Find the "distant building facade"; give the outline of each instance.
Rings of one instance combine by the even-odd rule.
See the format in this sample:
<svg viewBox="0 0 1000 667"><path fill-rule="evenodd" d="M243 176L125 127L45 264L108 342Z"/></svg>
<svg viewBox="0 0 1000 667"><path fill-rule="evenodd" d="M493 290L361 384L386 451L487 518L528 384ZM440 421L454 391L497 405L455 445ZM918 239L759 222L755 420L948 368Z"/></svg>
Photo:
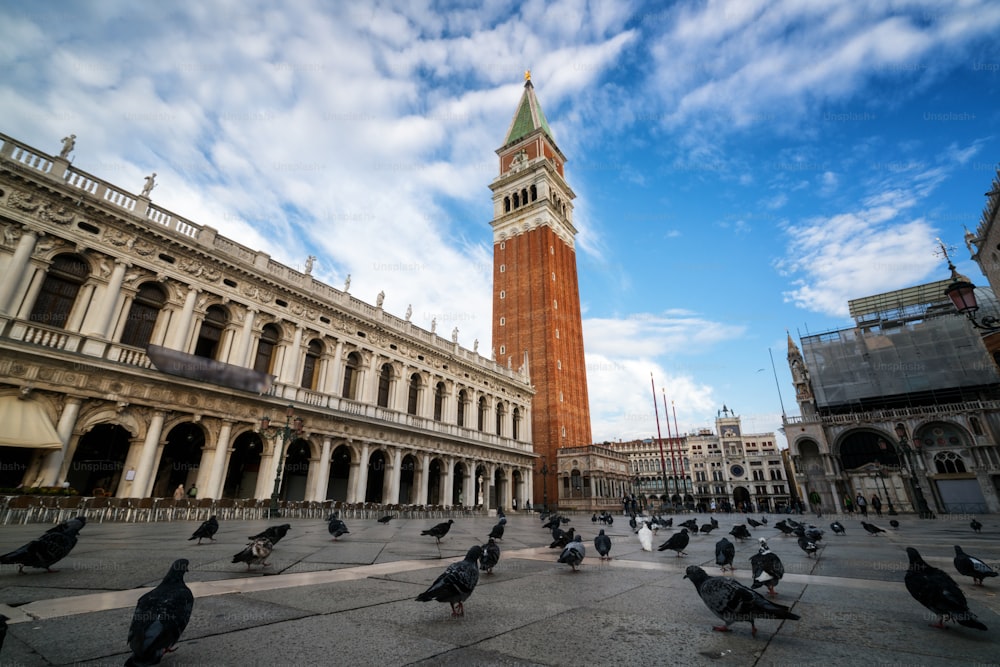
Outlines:
<svg viewBox="0 0 1000 667"><path fill-rule="evenodd" d="M566 447L559 449L557 458L558 504L560 511L574 510L591 512L610 511L622 508L622 498L629 486L629 458L609 444L594 444L580 447Z"/></svg>
<svg viewBox="0 0 1000 667"><path fill-rule="evenodd" d="M195 486L201 498L267 498L282 462L281 498L395 504L513 506L533 499L532 390L527 370L494 361L382 309L383 294L373 306L310 276L311 260L301 272L152 203L153 175L138 195L68 164L70 144L56 157L0 134L0 406L7 432L0 435L0 486L47 486L68 483L85 495L98 492L121 497L171 496L177 486ZM272 428L263 429L259 420L269 414Z"/></svg>
<svg viewBox="0 0 1000 667"><path fill-rule="evenodd" d="M612 443L615 450L627 456L629 464L630 478L630 487L628 491L644 498L652 498L656 504L666 503L674 506L693 505L694 499L692 494L691 467L685 436L656 439L652 438Z"/></svg>

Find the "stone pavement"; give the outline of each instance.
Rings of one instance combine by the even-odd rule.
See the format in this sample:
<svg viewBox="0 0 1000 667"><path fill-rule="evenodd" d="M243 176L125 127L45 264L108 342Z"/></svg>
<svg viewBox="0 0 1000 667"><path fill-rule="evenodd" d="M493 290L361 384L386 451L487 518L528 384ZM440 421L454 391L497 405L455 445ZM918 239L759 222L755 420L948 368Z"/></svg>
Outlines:
<svg viewBox="0 0 1000 667"><path fill-rule="evenodd" d="M728 634L710 631L716 621L683 575L686 565L699 564L715 576L714 545L743 515L717 515L722 530L692 537L686 558L655 550L674 530L661 530L654 540L654 552L644 552L622 516L606 530L613 540L612 561L600 563L592 544L600 525L576 515L571 525L584 535L588 555L578 573L556 563L558 555L536 515L509 515L499 564L491 577L483 574L462 618L452 619L448 604L414 601L448 564L485 539L495 520L485 517L458 519L440 545L419 533L442 519L396 519L386 526L371 520L346 520L351 532L334 543L321 520L289 519L293 529L276 547L264 573L230 561L251 535L279 521L223 521L215 543L186 541L199 522L87 524L74 551L51 574L32 569L18 576L16 566L0 566L0 612L12 618L0 665L122 665L128 656L126 638L135 601L149 587L158 583L174 559L184 557L192 562L186 579L195 594L194 614L178 646L161 664L170 667L205 665L581 665L983 665L1000 663L1000 577L979 588L953 570L954 544L1000 569L1000 516L981 516L983 534L972 533L967 516L928 521L902 515L900 530L892 531L886 518L872 520L890 532L869 537L855 517L840 517L848 535L834 536L828 526L833 517L799 517L823 527L826 547L815 561L772 527L778 516L751 534L766 537L787 568L776 599L803 617L799 622L760 620L756 639L745 622ZM956 578L988 632L952 625L946 630L930 629L931 615L908 595L903 584L907 545ZM6 553L43 533L45 524L0 527L0 553ZM750 584L749 557L757 551L756 541L737 543L737 580Z"/></svg>

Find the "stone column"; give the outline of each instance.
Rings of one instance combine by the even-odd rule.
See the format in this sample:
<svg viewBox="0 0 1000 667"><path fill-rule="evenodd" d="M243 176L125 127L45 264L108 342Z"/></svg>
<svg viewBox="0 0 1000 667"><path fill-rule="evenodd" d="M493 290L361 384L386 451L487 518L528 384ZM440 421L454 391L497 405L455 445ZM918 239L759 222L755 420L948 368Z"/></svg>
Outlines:
<svg viewBox="0 0 1000 667"><path fill-rule="evenodd" d="M361 454L359 459L355 489L355 493L353 502L362 504L365 500L367 488L369 459L370 455L370 448L367 442L362 447Z"/></svg>
<svg viewBox="0 0 1000 667"><path fill-rule="evenodd" d="M466 466L467 474L463 481L463 505L473 507L477 504L477 498L475 494L476 468L474 462L466 460Z"/></svg>
<svg viewBox="0 0 1000 667"><path fill-rule="evenodd" d="M21 306L15 316L25 319L29 317L35 303L37 302L38 296L44 283L46 272L33 266L29 265L26 270L30 277L26 279L27 286L25 296L20 300Z"/></svg>
<svg viewBox="0 0 1000 667"><path fill-rule="evenodd" d="M189 339L191 327L197 295L201 291L195 287L190 287L186 296L184 305L178 320L173 325L173 330L168 347L183 352L187 352L187 342Z"/></svg>
<svg viewBox="0 0 1000 667"><path fill-rule="evenodd" d="M86 335L108 338L112 318L119 300L127 264L117 259L105 289L103 297L99 305L95 310L90 322Z"/></svg>
<svg viewBox="0 0 1000 667"><path fill-rule="evenodd" d="M224 476L226 468L226 463L229 457L231 436L234 421L224 420L217 439L214 456L211 463L211 470L203 497L218 499L222 497L222 492L225 481Z"/></svg>
<svg viewBox="0 0 1000 667"><path fill-rule="evenodd" d="M441 477L442 493L442 504L446 506L453 506L455 503L454 498L453 487L454 459L448 458L444 461Z"/></svg>
<svg viewBox="0 0 1000 667"><path fill-rule="evenodd" d="M65 330L69 332L79 332L83 324L84 317L92 305L93 300L96 287L93 283L85 283L81 288L75 304L66 323Z"/></svg>
<svg viewBox="0 0 1000 667"><path fill-rule="evenodd" d="M524 477L522 497L519 502L519 506L525 502L530 499L533 509L535 505L535 501L533 497L533 468L526 468L524 471ZM616 492L616 496L620 496L622 494Z"/></svg>
<svg viewBox="0 0 1000 667"><path fill-rule="evenodd" d="M134 479L130 490L133 497L146 497L148 490L152 483L156 456L160 443L160 439L165 418L166 412L157 409L153 414L141 449Z"/></svg>
<svg viewBox="0 0 1000 667"><path fill-rule="evenodd" d="M317 467L319 474L313 496L313 500L321 502L327 499L331 464L331 453L332 445L331 440L328 436L324 436L322 442L322 447L320 459L317 463ZM312 464L309 469L312 470Z"/></svg>
<svg viewBox="0 0 1000 667"><path fill-rule="evenodd" d="M401 448L395 447L387 447L387 469L384 478L385 484L383 495L386 504L398 504L401 479L401 472L403 452Z"/></svg>
<svg viewBox="0 0 1000 667"><path fill-rule="evenodd" d="M6 267L7 280L0 281L0 315L8 314L16 290L22 283L21 277L25 275L28 264L35 249L38 236L36 231L29 229L24 229L12 257Z"/></svg>
<svg viewBox="0 0 1000 667"><path fill-rule="evenodd" d="M58 450L52 450L46 455L41 474L43 486L55 486L65 479L73 453L69 446L82 402L81 398L68 395L56 429L62 443L62 448Z"/></svg>
<svg viewBox="0 0 1000 667"><path fill-rule="evenodd" d="M254 308L249 307L245 309L245 315L241 334L239 350L235 356L235 363L244 367L253 367L251 356L252 346L253 328L258 310Z"/></svg>
<svg viewBox="0 0 1000 667"><path fill-rule="evenodd" d="M344 365L343 358L343 348L344 346L342 341L337 341L331 364L329 368L330 377L330 381L328 393L340 396L343 388L343 369Z"/></svg>
<svg viewBox="0 0 1000 667"><path fill-rule="evenodd" d="M287 384L295 386L299 386L299 380L296 376L299 366L299 360L301 356L301 348L303 332L303 327L297 325L293 338L293 342L286 351L283 367L278 381Z"/></svg>
<svg viewBox="0 0 1000 667"><path fill-rule="evenodd" d="M421 468L423 472L420 479L419 498L423 499L417 504L432 504L428 496L430 470L431 456L425 453L421 455ZM438 504L436 501L434 504Z"/></svg>

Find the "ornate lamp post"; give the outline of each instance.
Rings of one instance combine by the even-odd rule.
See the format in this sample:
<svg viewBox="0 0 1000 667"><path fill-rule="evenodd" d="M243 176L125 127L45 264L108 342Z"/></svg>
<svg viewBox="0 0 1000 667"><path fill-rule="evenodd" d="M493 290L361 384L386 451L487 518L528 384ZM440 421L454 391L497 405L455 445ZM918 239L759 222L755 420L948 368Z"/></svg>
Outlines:
<svg viewBox="0 0 1000 667"><path fill-rule="evenodd" d="M278 500L284 464L288 446L303 431L303 419L294 416L294 409L291 404L286 407L286 421L284 426L271 426L269 416L262 417L259 433L261 436L269 439L280 438L281 442L275 453L278 457L277 462L277 471L273 490L270 498L269 517L275 517L280 516L279 504Z"/></svg>
<svg viewBox="0 0 1000 667"><path fill-rule="evenodd" d="M884 495L885 495L888 507L888 515L895 516L898 514L893 505L891 496L888 493L883 472L880 465L879 468L875 471L875 475L881 482Z"/></svg>
<svg viewBox="0 0 1000 667"><path fill-rule="evenodd" d="M934 514L930 510L916 475L916 471L913 465L912 460L913 449L909 443L905 426L901 423L896 425L895 430L896 434L899 439L899 446L903 453L910 476L910 483L913 494L918 507L919 517L925 519L934 518Z"/></svg>
<svg viewBox="0 0 1000 667"><path fill-rule="evenodd" d="M943 256L948 262L948 267L951 272L951 282L945 290L945 294L949 297L955 307L957 314L964 315L974 327L987 331L1000 331L1000 319L987 315L977 321L976 316L979 306L974 292L975 286L966 276L957 273L956 267L951 261L943 242L938 239Z"/></svg>
<svg viewBox="0 0 1000 667"><path fill-rule="evenodd" d="M547 503L547 476L550 472L546 462L546 458L543 454L542 458L541 465L537 472L543 476L543 512L548 512Z"/></svg>

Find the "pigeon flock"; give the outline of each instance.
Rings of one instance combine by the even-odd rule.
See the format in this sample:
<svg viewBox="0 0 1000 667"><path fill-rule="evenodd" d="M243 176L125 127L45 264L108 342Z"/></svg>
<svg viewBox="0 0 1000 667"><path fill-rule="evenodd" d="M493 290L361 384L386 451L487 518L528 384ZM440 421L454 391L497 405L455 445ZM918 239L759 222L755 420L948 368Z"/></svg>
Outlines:
<svg viewBox="0 0 1000 667"><path fill-rule="evenodd" d="M723 624L711 626L714 631L729 632L734 623L749 622L752 636L757 636L757 620L799 621L801 617L789 606L775 602L786 565L761 532L768 529L767 519L748 518L728 532L736 544L725 536L714 542L715 563L722 575L710 576L700 564L686 565L683 578L691 581L700 600ZM125 665L155 665L175 649L192 616L194 597L184 580L190 561L181 557L172 564L160 584L138 599L126 639L131 655ZM465 604L476 590L481 574L492 576L501 559L500 543L510 523L500 511L483 544L469 546L463 559L451 562L415 600L449 602L453 619L465 616ZM946 571L929 565L914 547L905 547L909 564L902 582L910 596L934 615L932 627L944 628L947 621L982 632L988 628L970 608L964 592ZM18 549L0 556L0 564L18 564L18 574L31 567L55 573L52 566L70 554L87 522L81 515L60 523ZM567 516L544 512L539 515L551 537L550 549L560 549L556 563L569 566L572 573L582 572L586 554L585 539ZM805 557L816 563L823 550L824 531L813 525L786 518L773 524L779 538L793 537L777 549L786 559L794 557L794 547L786 547L794 540ZM250 542L232 557L232 562L267 568L274 549L293 527L288 523L270 526L249 538ZM707 523L690 519L679 524L679 531L669 534L656 551L673 551L676 557L661 561L665 565L688 555L687 548L720 527L713 516ZM674 526L672 518L632 515L630 525L640 544L625 547L622 559L653 551L652 538L657 531ZM954 571L978 588L997 575L989 563L954 544ZM592 540L602 563L611 559L612 537L606 528L614 524L610 513L593 514L591 518L597 533ZM758 532L756 553L749 556L750 576L747 585L736 579L737 544L753 538L750 529ZM215 515L200 524L187 540L216 542L221 526ZM433 537L439 549L455 524L454 518L420 530L419 535ZM337 513L325 520L334 542L351 532ZM878 536L887 530L863 520L859 524L869 536ZM833 534L842 537L848 533L844 524L836 520L829 525ZM0 616L0 648L6 631L6 617ZM397 516L383 515L377 523L385 526ZM983 525L974 519L969 526L979 535ZM450 538L449 545L461 538Z"/></svg>

